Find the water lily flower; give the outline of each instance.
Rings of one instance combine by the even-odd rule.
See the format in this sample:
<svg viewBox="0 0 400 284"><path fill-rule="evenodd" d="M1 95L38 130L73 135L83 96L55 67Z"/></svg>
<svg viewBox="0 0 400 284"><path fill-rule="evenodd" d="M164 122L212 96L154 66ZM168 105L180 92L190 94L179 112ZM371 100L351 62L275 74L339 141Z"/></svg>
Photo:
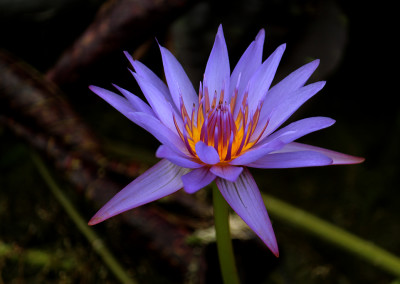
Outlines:
<svg viewBox="0 0 400 284"><path fill-rule="evenodd" d="M148 104L132 93L120 87L114 86L123 96L94 85L89 88L132 121L152 134L161 144L156 153L157 158L163 159L129 184L117 194L90 220L89 224L93 225L122 212L156 200L171 194L182 188L188 193L193 193L215 181L222 195L232 208L262 240L274 254L278 256L278 247L272 226L259 190L248 168L288 168L360 163L364 159L329 150L296 142L295 140L307 134L330 126L334 123L334 119L323 117L311 117L300 120L278 129L301 105L323 88L325 81L304 85L318 65L320 60L313 61L296 70L271 88L272 82L286 45L281 45L262 63L262 57L265 32L261 30L242 56L231 73L227 48L221 25L216 35L215 41L205 69L204 78L197 93L181 65L169 50L160 46L167 85L144 65L125 53L133 68L132 74L143 92Z"/></svg>

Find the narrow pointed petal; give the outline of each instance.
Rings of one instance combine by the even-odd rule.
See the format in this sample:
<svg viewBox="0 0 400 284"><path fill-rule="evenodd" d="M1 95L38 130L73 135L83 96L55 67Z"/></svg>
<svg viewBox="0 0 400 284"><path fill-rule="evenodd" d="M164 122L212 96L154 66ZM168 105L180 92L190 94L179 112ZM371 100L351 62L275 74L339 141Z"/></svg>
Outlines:
<svg viewBox="0 0 400 284"><path fill-rule="evenodd" d="M158 149L157 148L156 157L159 158L164 158L177 165L182 167L191 169L198 168L202 167L203 165L193 161L190 157L182 154L183 153L178 153L175 151L171 150L168 146L164 145L160 145Z"/></svg>
<svg viewBox="0 0 400 284"><path fill-rule="evenodd" d="M274 86L269 91L265 101L268 104L272 104L276 99L281 97L294 91L304 86L304 85L316 69L318 66L320 61L318 59L306 64L294 71Z"/></svg>
<svg viewBox="0 0 400 284"><path fill-rule="evenodd" d="M262 127L270 116L271 112L282 102L287 100L291 96L293 92L304 86L304 85L315 70L319 64L319 60L315 60L301 67L294 71L270 89L265 97L263 107L261 111L260 117L260 121L258 129L256 129L256 133L259 133L263 127Z"/></svg>
<svg viewBox="0 0 400 284"><path fill-rule="evenodd" d="M204 86L207 86L210 95L213 96L216 90L217 96L217 101L218 103L220 93L223 88L226 94L229 89L224 89L226 84L227 88L229 88L230 69L228 53L226 44L223 33L222 26L220 25L217 33L213 47L206 66L204 78Z"/></svg>
<svg viewBox="0 0 400 284"><path fill-rule="evenodd" d="M257 147L255 147L242 154L230 162L231 165L246 165L257 160L266 155L270 153L279 150L286 144L279 140L280 139L276 139L274 140Z"/></svg>
<svg viewBox="0 0 400 284"><path fill-rule="evenodd" d="M294 142L293 142L286 145L281 149L278 152L282 153L287 152L308 151L312 151L320 153L332 159L332 165L351 164L356 164L361 163L365 160L364 158L355 156L349 155L331 150L318 147L300 143Z"/></svg>
<svg viewBox="0 0 400 284"><path fill-rule="evenodd" d="M163 144L167 146L172 150L176 151L178 153L188 154L185 146L182 141L177 134L165 126L156 118L144 113L129 113L128 116L131 120L144 129L150 133L158 140Z"/></svg>
<svg viewBox="0 0 400 284"><path fill-rule="evenodd" d="M238 94L237 101L240 102L242 101L245 89L247 86L248 82L256 70L261 66L262 60L263 47L265 36L265 32L263 28L256 37L255 41L252 42L243 54L234 69L231 76L230 85L230 90L229 94L231 95L234 93L239 76L240 74L240 83L238 87Z"/></svg>
<svg viewBox="0 0 400 284"><path fill-rule="evenodd" d="M183 68L176 58L172 54L172 53L165 48L160 46L165 75L172 98L176 107L180 110L180 96L182 96L184 104L187 109L191 109L194 103L197 107L198 102L198 98L195 90L192 84Z"/></svg>
<svg viewBox="0 0 400 284"><path fill-rule="evenodd" d="M130 92L114 84L113 85L114 87L118 89L131 104L135 111L139 112L143 112L153 116L155 116L155 114L154 112L149 105L148 105L142 100L138 97Z"/></svg>
<svg viewBox="0 0 400 284"><path fill-rule="evenodd" d="M192 171L182 176L182 180L184 187L184 189L186 192L191 194L196 192L200 189L206 186L212 182L215 178L216 176L206 167L200 167L202 168L195 169Z"/></svg>
<svg viewBox="0 0 400 284"><path fill-rule="evenodd" d="M124 115L125 116L130 119L129 114L128 116L129 113L137 111L128 100L121 96L105 89L95 86L91 85L93 86L89 86L89 89L99 96Z"/></svg>
<svg viewBox="0 0 400 284"><path fill-rule="evenodd" d="M283 101L278 105L274 108L267 119L264 118L264 121L269 121L269 123L262 137L262 138L268 135L274 131L288 119L299 107L323 88L326 82L322 81L307 85L295 91Z"/></svg>
<svg viewBox="0 0 400 284"><path fill-rule="evenodd" d="M214 147L206 145L204 142L200 141L196 143L195 147L196 153L201 161L209 165L213 165L219 162L220 160L219 156L217 152Z"/></svg>
<svg viewBox="0 0 400 284"><path fill-rule="evenodd" d="M183 184L180 178L189 171L188 170L175 165L166 160L162 160L133 181L118 193L105 205L100 209L90 221L88 225L94 225L123 212L156 200L171 194L182 188Z"/></svg>
<svg viewBox="0 0 400 284"><path fill-rule="evenodd" d="M231 182L224 179L218 178L216 180L217 185L221 193L225 199L232 208L243 220L261 239L273 253L277 256L279 255L278 247L273 229L269 217L259 190L252 176L248 170L244 169L242 173L238 178L236 182Z"/></svg>
<svg viewBox="0 0 400 284"><path fill-rule="evenodd" d="M309 117L311 118L306 118L292 123L277 131L273 133L258 143L258 144L262 144L267 143L273 140L278 139L286 144L291 142L308 134L328 127L334 124L335 120L325 117Z"/></svg>
<svg viewBox="0 0 400 284"><path fill-rule="evenodd" d="M175 122L174 124L173 114L175 113L175 121L178 121L178 125L182 127L183 123L181 118L175 111L175 110L162 92L154 85L143 77L136 73L132 72L132 73L139 85L142 91L146 98L156 115L164 125L165 125L171 130L177 134L176 129Z"/></svg>
<svg viewBox="0 0 400 284"><path fill-rule="evenodd" d="M260 100L264 98L268 91L271 84L273 80L277 69L286 47L286 44L282 44L273 52L257 70L255 74L251 78L249 82L249 109L251 112L255 110Z"/></svg>
<svg viewBox="0 0 400 284"><path fill-rule="evenodd" d="M266 155L260 159L247 165L248 167L261 168L267 169L270 168L289 168L310 167L331 165L334 161L326 155L317 152L309 151L299 151L297 152L271 153Z"/></svg>
<svg viewBox="0 0 400 284"><path fill-rule="evenodd" d="M210 171L214 174L219 177L227 180L233 182L235 182L239 176L242 172L243 171L243 167L231 166L228 165L224 166L215 166L211 167Z"/></svg>
<svg viewBox="0 0 400 284"><path fill-rule="evenodd" d="M130 62L136 73L148 81L158 89L165 97L169 102L173 103L173 101L169 90L165 83L155 74L150 69L140 62L136 60L133 59L129 53L125 51L124 53Z"/></svg>

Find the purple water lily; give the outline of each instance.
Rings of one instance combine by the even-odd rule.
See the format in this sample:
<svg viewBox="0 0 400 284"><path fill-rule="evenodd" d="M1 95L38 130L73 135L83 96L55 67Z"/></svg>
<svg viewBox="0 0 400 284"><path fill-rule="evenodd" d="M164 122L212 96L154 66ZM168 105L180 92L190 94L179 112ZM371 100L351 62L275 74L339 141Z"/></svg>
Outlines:
<svg viewBox="0 0 400 284"><path fill-rule="evenodd" d="M318 59L301 67L271 88L271 84L285 48L285 44L281 45L262 63L262 55L265 33L262 29L242 56L231 74L228 53L222 29L220 25L205 71L204 78L197 95L193 86L179 62L166 48L160 47L167 85L145 66L125 53L135 71L131 71L147 100L149 105L125 89L115 86L124 97L107 90L94 86L89 86L91 90L105 100L129 119L149 132L163 144L157 149L156 156L163 159L133 181L110 200L88 223L92 225L125 211L172 194L182 188L189 193L193 193L215 181L222 195L232 208L262 240L274 254L278 256L278 248L273 229L259 190L247 167L262 168L287 168L360 163L364 159L317 147L298 143L293 141L309 133L331 126L335 120L324 117L311 117L297 121L277 130L302 104L324 87L325 81L304 85L318 65Z"/></svg>

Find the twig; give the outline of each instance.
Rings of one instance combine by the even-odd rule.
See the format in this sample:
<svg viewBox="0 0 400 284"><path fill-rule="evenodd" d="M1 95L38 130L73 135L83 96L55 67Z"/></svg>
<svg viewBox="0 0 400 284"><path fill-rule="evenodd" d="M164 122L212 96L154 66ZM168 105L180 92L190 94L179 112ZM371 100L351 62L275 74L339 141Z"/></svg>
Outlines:
<svg viewBox="0 0 400 284"><path fill-rule="evenodd" d="M67 198L51 176L48 170L43 162L40 157L36 153L32 153L32 158L40 174L55 197L63 207L67 213L82 233L87 239L93 248L99 255L103 260L104 262L116 277L123 283L131 283L133 284L137 282L129 276L122 267L105 245L101 239L96 234L86 223L86 221L80 216L78 212Z"/></svg>

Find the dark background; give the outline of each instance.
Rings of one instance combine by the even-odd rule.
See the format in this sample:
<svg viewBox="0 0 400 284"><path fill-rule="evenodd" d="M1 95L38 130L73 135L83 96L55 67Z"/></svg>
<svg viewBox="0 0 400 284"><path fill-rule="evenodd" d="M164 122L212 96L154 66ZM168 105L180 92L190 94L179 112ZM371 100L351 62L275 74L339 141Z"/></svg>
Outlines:
<svg viewBox="0 0 400 284"><path fill-rule="evenodd" d="M242 53L262 27L266 30L264 59L280 44L286 42L287 47L274 83L313 58L319 58L322 62L310 81L327 80L327 86L303 106L290 120L319 115L333 118L338 122L332 127L304 138L303 142L367 158L361 165L301 169L252 171L261 190L320 217L400 256L399 157L400 117L396 86L398 73L395 43L398 34L393 7L385 2L367 4L350 1L264 1L258 0L236 1L139 1L131 19L121 24L117 13L107 21L96 15L100 7L111 6L124 1L110 1L107 5L100 1L0 1L0 48L6 58L31 66L61 89L63 99L98 140L106 157L137 165L139 170L130 174L107 173L110 179L122 186L138 173L155 162L154 155L159 143L143 130L133 124L88 90L87 86L92 84L111 89L110 83L115 83L141 96L140 90L127 70L128 63L121 51L128 50L159 75L163 77L161 60L155 38L177 56L197 89L202 76L218 25L223 23L232 69ZM85 190L90 184L90 177L80 177L81 184L70 176L71 168L51 153L52 144L34 143L41 134L45 141L59 141L66 155L84 156L78 144L69 144L34 119L28 110L31 105L18 107L23 98L21 91L5 95L11 88L0 72L1 123L0 128L0 241L13 247L10 254L0 254L0 283L118 283L48 190L30 158L30 152L40 153L52 173L84 218L88 220L101 207ZM282 256L277 260L256 239L246 240L236 239L234 244L243 283L390 283L394 278L389 274L354 256L285 223L276 221L271 215ZM192 281L189 273L176 264L158 248L152 247L152 236L164 232L142 233L138 227L132 228L118 217L94 228L128 271L142 283L218 283L220 279L214 243L201 245L201 276ZM37 267L24 260L24 252L35 249L56 255L56 259L72 259L78 264L71 271L55 265ZM79 41L92 23L92 42ZM209 205L208 190L194 197ZM101 38L103 30L101 24L118 28ZM170 214L178 218L186 214L174 208ZM22 76L20 88L34 80ZM29 134L16 130L15 121ZM4 68L15 66L8 62ZM195 228L197 224L184 226ZM79 135L71 131L68 135Z"/></svg>

